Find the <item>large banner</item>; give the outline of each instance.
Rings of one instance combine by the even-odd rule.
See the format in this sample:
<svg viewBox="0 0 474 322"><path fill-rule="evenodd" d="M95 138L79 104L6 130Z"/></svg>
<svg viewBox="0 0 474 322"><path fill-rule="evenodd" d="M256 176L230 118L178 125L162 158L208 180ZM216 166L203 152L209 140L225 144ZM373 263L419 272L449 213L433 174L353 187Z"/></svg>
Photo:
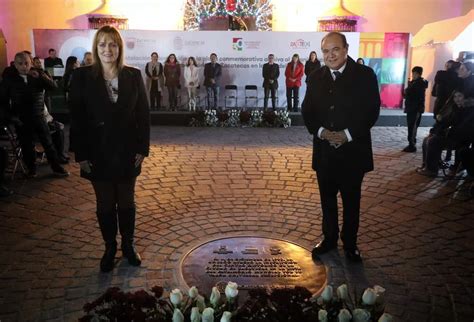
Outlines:
<svg viewBox="0 0 474 322"><path fill-rule="evenodd" d="M249 32L227 31L198 31L194 32L170 31L122 30L121 34L125 41L125 55L126 63L141 69L143 74L145 65L149 60L152 52L158 52L160 61L164 62L170 53L175 53L180 63L184 66L189 56L195 57L201 69L205 63L209 62L210 53L216 53L224 71L221 80L220 106L224 106L224 85L238 85L238 107L244 106L245 96L244 85L257 85L259 89L259 98L258 106L263 106L262 67L266 61L269 53L274 53L276 62L280 65L279 91L278 89L279 106L286 106L285 67L296 52L304 64L312 50L317 52L318 57L322 62L322 54L320 48L321 40L326 33L314 32ZM90 51L95 30L62 30L34 29L33 36L35 55L43 58L48 57L48 48L55 48L60 58L65 62L68 56L75 56L82 60L84 52ZM349 55L356 60L359 53L359 33L346 33L349 46ZM307 88L303 78L303 84L300 90L300 106ZM182 85L181 95L183 104L187 101L187 93ZM200 94L201 98L205 98L205 87L201 86ZM234 106L235 101L228 100L227 107ZM249 100L250 105L254 108L255 102ZM167 105L166 94L163 103Z"/></svg>

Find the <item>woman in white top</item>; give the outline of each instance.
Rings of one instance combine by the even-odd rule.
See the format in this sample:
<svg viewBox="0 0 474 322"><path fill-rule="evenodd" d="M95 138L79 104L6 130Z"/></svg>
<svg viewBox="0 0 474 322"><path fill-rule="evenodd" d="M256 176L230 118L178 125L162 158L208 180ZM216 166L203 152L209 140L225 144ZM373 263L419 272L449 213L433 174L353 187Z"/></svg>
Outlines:
<svg viewBox="0 0 474 322"><path fill-rule="evenodd" d="M197 88L199 85L199 76L198 69L196 61L194 57L189 57L186 65L184 69L185 86L188 90L189 101L188 103L190 111L195 111L196 107L196 96Z"/></svg>

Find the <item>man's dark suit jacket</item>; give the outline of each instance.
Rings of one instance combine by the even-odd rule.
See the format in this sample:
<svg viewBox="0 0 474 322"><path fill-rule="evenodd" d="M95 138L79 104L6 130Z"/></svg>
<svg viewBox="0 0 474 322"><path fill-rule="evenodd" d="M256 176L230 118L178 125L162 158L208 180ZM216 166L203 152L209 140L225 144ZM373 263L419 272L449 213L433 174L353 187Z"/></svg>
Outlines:
<svg viewBox="0 0 474 322"><path fill-rule="evenodd" d="M88 160L92 163L92 173L88 174L81 172L81 176L91 180L123 182L139 175L141 169L134 166L134 157L138 153L148 157L150 136L150 120L148 102L140 70L125 65L118 75L119 83L117 103L111 102L102 75L96 76L90 65L75 70L72 77L70 92L71 122L71 133L73 137L75 157L76 162Z"/></svg>
<svg viewBox="0 0 474 322"><path fill-rule="evenodd" d="M213 67L212 63L206 63L204 67L204 75L205 79L204 80L204 85L207 87L218 86L219 84L219 80L222 73L221 65L217 63L215 63ZM212 77L215 81L214 85L211 81Z"/></svg>
<svg viewBox="0 0 474 322"><path fill-rule="evenodd" d="M274 63L271 66L268 62L263 65L262 71L262 75L264 79L264 81L262 86L265 88L273 88L277 89L278 87L278 80L280 73L278 64ZM270 79L271 80L275 81L272 83L270 83Z"/></svg>
<svg viewBox="0 0 474 322"><path fill-rule="evenodd" d="M302 108L302 113L306 127L310 133L314 135L313 160L313 169L317 171L324 171L335 166L342 170L356 171L364 173L373 170L373 160L370 130L378 118L380 110L380 99L376 75L371 68L356 63L352 58L348 57L346 68L335 82L332 77L330 69L326 66L313 72L308 79L308 86ZM331 147L328 141L319 139L317 135L320 127L333 131L348 129L352 138L352 142L347 142L338 148Z"/></svg>

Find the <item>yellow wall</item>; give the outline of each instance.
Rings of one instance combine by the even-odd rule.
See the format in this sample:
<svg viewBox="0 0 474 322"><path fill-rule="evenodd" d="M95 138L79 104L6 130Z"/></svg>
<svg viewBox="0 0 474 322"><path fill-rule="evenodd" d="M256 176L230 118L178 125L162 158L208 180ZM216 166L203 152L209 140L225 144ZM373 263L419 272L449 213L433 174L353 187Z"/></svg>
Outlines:
<svg viewBox="0 0 474 322"><path fill-rule="evenodd" d="M102 4L101 0L0 0L0 27L3 31L8 42L7 47L9 60L13 57L15 52L26 49L31 50L31 29L38 28L50 28L54 29L71 28L87 28L87 22L85 14L92 12ZM362 16L359 30L369 32L388 32L392 31L416 33L424 24L466 14L473 6L473 0L344 0L346 8ZM126 15L129 19L129 29L183 30L182 16L184 5L184 0L109 0L110 4L114 11ZM335 4L338 0L273 0L274 6L274 19L273 26L275 31L316 31L317 17Z"/></svg>

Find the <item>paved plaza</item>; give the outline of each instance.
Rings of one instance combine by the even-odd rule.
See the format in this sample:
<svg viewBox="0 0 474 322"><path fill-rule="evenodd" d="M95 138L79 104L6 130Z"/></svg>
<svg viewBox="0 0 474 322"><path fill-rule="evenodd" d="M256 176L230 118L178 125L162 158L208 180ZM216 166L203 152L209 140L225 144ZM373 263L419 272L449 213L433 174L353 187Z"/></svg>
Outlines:
<svg viewBox="0 0 474 322"><path fill-rule="evenodd" d="M162 285L169 289L179 285L179 261L187 252L200 243L220 237L242 235L270 237L284 239L311 249L321 236L321 214L319 194L311 164L312 145L311 137L303 126L286 129L153 127L151 152L137 183L136 200L138 209L136 235L136 245L143 258L143 265L137 269L121 261L111 274L99 274L99 261L103 252L103 244L95 218L95 199L90 183L80 178L78 165L68 165L72 175L64 180L52 177L48 166L40 166L38 178L29 180L18 178L9 184L16 194L0 201L0 321L74 321L81 315L83 304L97 297L111 285L130 290ZM411 155L400 152L406 142L406 128L378 127L372 131L376 169L364 178L359 245L364 260L362 264L347 264L342 250L323 256L323 262L328 268L328 282L336 286L345 282L359 289L377 284L386 288L387 311L395 316L397 321L471 322L474 318L474 199L469 194L470 184L463 181L422 177L414 169L421 164L421 151ZM423 127L418 134L419 146L428 129Z"/></svg>

